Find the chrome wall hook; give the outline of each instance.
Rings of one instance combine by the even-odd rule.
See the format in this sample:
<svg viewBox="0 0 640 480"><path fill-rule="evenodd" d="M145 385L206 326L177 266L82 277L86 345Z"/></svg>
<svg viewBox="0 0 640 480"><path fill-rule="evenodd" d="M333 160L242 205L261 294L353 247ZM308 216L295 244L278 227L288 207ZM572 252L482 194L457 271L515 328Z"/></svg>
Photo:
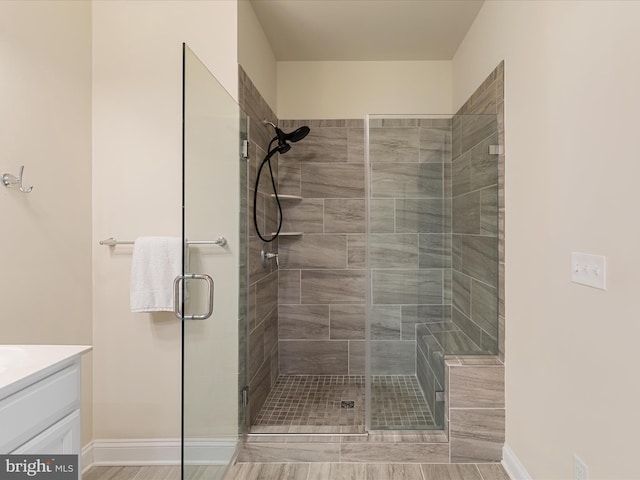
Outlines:
<svg viewBox="0 0 640 480"><path fill-rule="evenodd" d="M21 166L19 176L11 175L13 174L6 173L2 175L2 181L5 186L11 188L17 186L20 192L25 193L29 193L33 190L33 186L27 187L29 188L24 188L23 183L23 176L24 166Z"/></svg>

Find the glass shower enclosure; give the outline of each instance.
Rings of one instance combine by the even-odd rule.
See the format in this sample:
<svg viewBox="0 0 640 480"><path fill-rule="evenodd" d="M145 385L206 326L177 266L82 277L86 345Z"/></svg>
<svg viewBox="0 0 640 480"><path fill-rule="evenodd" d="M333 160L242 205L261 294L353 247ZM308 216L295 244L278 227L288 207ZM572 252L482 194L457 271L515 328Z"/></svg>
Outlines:
<svg viewBox="0 0 640 480"><path fill-rule="evenodd" d="M415 430L442 429L444 425L444 355L496 355L498 351L498 156L492 153L499 142L496 115L426 115L422 116L368 115L365 121L367 213L367 314L366 375L367 423L369 430Z"/></svg>
<svg viewBox="0 0 640 480"><path fill-rule="evenodd" d="M308 124L312 130L307 138L278 160L279 191L293 199L283 204L284 224L297 235L279 239L278 295L277 320L270 334L277 337L276 377L256 408L250 435L293 434L366 435L370 432L441 430L445 427L445 356L450 355L498 355L498 154L498 124L496 115L369 115L364 119L281 120L281 128L292 129ZM264 358L263 343L256 341L255 355L261 362Z"/></svg>
<svg viewBox="0 0 640 480"><path fill-rule="evenodd" d="M221 478L221 472L232 458L245 424L245 408L242 404L238 386L246 384L246 375L244 350L247 312L246 274L246 222L247 200L246 177L247 164L241 155L241 146L247 135L245 115L234 100L193 52L183 45L183 279L179 286L183 339L182 414L182 478ZM206 276L213 280L213 291L209 287ZM207 315L212 305L212 315Z"/></svg>

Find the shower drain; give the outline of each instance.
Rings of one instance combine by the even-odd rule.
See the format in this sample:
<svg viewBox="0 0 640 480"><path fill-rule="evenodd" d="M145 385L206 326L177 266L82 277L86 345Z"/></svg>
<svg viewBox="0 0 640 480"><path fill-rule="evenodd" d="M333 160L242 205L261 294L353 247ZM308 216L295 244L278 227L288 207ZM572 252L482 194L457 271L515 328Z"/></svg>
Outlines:
<svg viewBox="0 0 640 480"><path fill-rule="evenodd" d="M341 403L341 408L346 409L353 409L355 406L355 401L349 400L342 400Z"/></svg>

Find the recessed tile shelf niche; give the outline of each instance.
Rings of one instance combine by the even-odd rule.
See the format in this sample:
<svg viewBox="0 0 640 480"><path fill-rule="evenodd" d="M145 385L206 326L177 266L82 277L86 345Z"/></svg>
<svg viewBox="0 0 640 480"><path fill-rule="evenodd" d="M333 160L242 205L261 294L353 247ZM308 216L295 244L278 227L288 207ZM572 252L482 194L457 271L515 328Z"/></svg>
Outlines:
<svg viewBox="0 0 640 480"><path fill-rule="evenodd" d="M291 195L285 195L279 194L278 197L281 200L302 200L302 198L301 196ZM269 195L273 198L274 198L277 196L274 194Z"/></svg>
<svg viewBox="0 0 640 480"><path fill-rule="evenodd" d="M302 196L291 195L287 195L279 194L278 197L281 200L302 200ZM303 232L280 232L280 236L286 237L303 236ZM270 197L275 198L276 196L275 194L271 194ZM275 235L275 232L273 232L272 235Z"/></svg>

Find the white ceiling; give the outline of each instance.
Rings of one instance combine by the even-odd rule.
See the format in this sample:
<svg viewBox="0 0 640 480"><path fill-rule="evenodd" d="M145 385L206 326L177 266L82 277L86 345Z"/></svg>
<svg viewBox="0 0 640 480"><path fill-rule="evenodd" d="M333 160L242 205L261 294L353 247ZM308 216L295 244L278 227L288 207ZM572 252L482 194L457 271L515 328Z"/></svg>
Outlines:
<svg viewBox="0 0 640 480"><path fill-rule="evenodd" d="M332 61L357 60L361 61L418 60L451 60L455 52L475 18L485 0L250 0L278 61Z"/></svg>

